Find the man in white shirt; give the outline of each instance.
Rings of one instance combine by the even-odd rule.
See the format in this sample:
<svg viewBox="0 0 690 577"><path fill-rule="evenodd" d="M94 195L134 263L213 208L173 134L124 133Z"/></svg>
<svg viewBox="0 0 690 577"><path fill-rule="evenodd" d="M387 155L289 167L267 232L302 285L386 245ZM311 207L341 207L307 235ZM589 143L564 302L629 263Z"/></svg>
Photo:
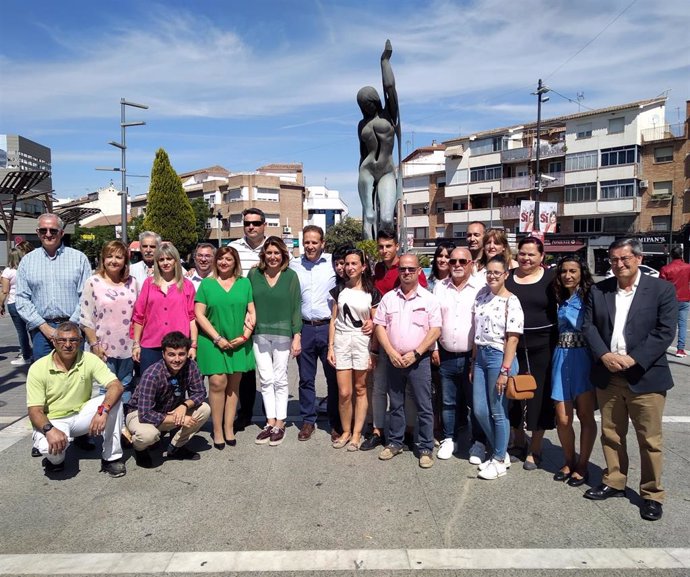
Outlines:
<svg viewBox="0 0 690 577"><path fill-rule="evenodd" d="M140 290L142 287L146 278L153 276L154 254L161 241L160 235L151 231L143 231L139 236L140 249L142 257L142 260L130 266L130 275L134 277Z"/></svg>
<svg viewBox="0 0 690 577"><path fill-rule="evenodd" d="M204 242L197 245L194 252L194 268L189 279L194 285L195 289L198 290L201 281L212 273L213 267L213 263L216 250L214 246L209 243Z"/></svg>
<svg viewBox="0 0 690 577"><path fill-rule="evenodd" d="M600 485L584 492L587 499L598 500L624 496L629 464L626 443L629 418L635 428L641 456L639 493L643 500L639 513L644 520L660 520L665 493L661 485L662 461L662 418L667 390L674 386L665 351L674 339L677 310L674 286L666 281L641 274L642 246L638 240L629 238L616 241L609 246L609 259L614 276L592 287L585 314L583 333L595 359L590 378L597 388L597 398L601 413L603 451L607 466Z"/></svg>
<svg viewBox="0 0 690 577"><path fill-rule="evenodd" d="M458 247L451 252L449 261L450 275L435 285L434 294L441 303L442 328L437 350L432 352L432 363L438 366L441 380L442 416L444 438L436 457L442 460L449 459L458 449L459 428L467 419L467 413L469 407L472 427L472 445L470 451L470 463L479 464L485 460L485 436L471 410L472 398L472 386L469 379L474 332L471 312L477 293L485 284L483 276L472 276L473 264L472 255L468 248Z"/></svg>

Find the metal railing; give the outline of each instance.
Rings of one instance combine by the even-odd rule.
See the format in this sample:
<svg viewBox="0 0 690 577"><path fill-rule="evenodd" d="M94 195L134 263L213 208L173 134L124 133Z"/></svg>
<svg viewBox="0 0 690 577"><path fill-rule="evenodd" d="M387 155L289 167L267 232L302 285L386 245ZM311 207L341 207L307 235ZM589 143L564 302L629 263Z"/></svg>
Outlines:
<svg viewBox="0 0 690 577"><path fill-rule="evenodd" d="M517 162L530 160L536 156L536 146L531 146L514 149L510 149L501 151L501 162ZM542 144L540 147L540 159L544 159L559 156L565 155L566 149L564 142L558 142L553 144Z"/></svg>
<svg viewBox="0 0 690 577"><path fill-rule="evenodd" d="M685 136L685 123L677 123L675 124L666 124L642 130L641 133L643 141L648 142L652 141L679 138Z"/></svg>

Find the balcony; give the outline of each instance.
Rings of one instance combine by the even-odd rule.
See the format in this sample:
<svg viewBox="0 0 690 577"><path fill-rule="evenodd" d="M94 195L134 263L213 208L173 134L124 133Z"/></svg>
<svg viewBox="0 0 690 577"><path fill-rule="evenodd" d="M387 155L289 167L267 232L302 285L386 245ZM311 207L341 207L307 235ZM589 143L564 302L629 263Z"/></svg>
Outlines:
<svg viewBox="0 0 690 577"><path fill-rule="evenodd" d="M514 163L525 162L536 159L536 146L531 146L514 149L510 149L501 151L501 163ZM566 151L564 142L558 142L553 144L542 144L539 149L540 159L545 159L560 156L564 156Z"/></svg>
<svg viewBox="0 0 690 577"><path fill-rule="evenodd" d="M631 197L575 203L567 203L563 205L563 215L578 217L586 216L590 217L623 213L639 213L641 206L641 197Z"/></svg>
<svg viewBox="0 0 690 577"><path fill-rule="evenodd" d="M501 219L501 211L497 206L493 210L493 219L491 209L478 209L451 211L446 211L444 217L445 224L460 223L467 223L473 221L479 221L488 223L493 220L494 223L498 223Z"/></svg>
<svg viewBox="0 0 690 577"><path fill-rule="evenodd" d="M509 206L505 206L500 208L500 216L501 220L518 220L520 216L520 205L513 205ZM564 209L563 204L559 202L557 205L557 216L559 217L564 216Z"/></svg>
<svg viewBox="0 0 690 577"><path fill-rule="evenodd" d="M501 187L500 191L501 193L523 190L533 189L534 177L529 175L524 176L511 177L501 179ZM543 181L544 189L561 187L564 186L564 172L558 172L545 174L549 177L555 179L553 181L545 179Z"/></svg>
<svg viewBox="0 0 690 577"><path fill-rule="evenodd" d="M643 129L641 132L643 142L649 142L653 141L666 140L683 137L685 134L685 123L678 123L676 124L666 124L647 129Z"/></svg>

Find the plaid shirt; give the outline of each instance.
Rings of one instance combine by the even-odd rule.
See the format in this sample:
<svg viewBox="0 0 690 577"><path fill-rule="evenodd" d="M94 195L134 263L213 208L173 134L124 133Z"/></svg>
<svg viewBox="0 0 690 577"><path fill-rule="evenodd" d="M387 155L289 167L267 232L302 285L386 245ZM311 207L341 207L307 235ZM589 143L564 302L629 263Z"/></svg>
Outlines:
<svg viewBox="0 0 690 577"><path fill-rule="evenodd" d="M167 414L183 403L187 398L193 401L196 408L206 400L206 392L201 374L195 361L190 358L177 375L171 375L164 360L160 360L146 370L135 390L127 406L127 412L138 411L138 418L141 423L148 423L158 427L163 421Z"/></svg>

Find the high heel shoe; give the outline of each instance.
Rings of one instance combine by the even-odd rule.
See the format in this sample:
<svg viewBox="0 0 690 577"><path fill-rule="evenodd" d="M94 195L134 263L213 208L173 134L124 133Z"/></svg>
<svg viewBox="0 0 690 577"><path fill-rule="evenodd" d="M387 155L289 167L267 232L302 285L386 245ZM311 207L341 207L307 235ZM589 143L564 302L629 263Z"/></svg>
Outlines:
<svg viewBox="0 0 690 577"><path fill-rule="evenodd" d="M236 446L237 442L236 438L231 440L226 438L225 440L225 444L228 446L232 447Z"/></svg>
<svg viewBox="0 0 690 577"><path fill-rule="evenodd" d="M214 438L212 434L211 439L212 443L214 448L218 450L222 450L224 449L226 444L225 442L217 443L216 443Z"/></svg>
<svg viewBox="0 0 690 577"><path fill-rule="evenodd" d="M572 476L568 479L566 483L570 486L573 487L578 487L588 482L589 476L588 478L588 473L585 473L584 476L577 478Z"/></svg>

